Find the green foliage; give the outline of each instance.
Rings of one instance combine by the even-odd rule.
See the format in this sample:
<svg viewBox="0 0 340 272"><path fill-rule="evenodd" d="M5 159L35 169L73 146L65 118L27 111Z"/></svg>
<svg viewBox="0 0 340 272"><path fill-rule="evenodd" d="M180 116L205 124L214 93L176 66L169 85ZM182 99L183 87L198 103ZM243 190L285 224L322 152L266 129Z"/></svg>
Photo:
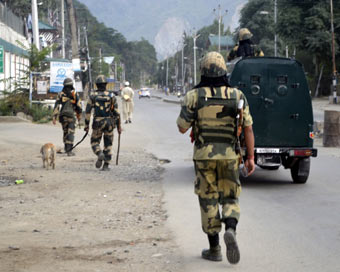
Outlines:
<svg viewBox="0 0 340 272"><path fill-rule="evenodd" d="M4 94L4 98L0 100L0 111L1 115L8 115L12 116L19 112L23 112L26 114L30 113L29 112L29 103L27 93L23 92L16 92L16 91L9 93L5 92Z"/></svg>
<svg viewBox="0 0 340 272"><path fill-rule="evenodd" d="M27 92L20 92L14 91L16 92L6 93L3 99L0 99L0 115L5 116L15 116L18 112L23 112L24 114L32 116L34 122L43 123L48 122L52 120L52 109L50 109L41 105L34 104L30 105L28 98Z"/></svg>
<svg viewBox="0 0 340 272"><path fill-rule="evenodd" d="M32 116L34 122L41 123L46 123L51 121L53 112L52 109L50 109L42 105L32 104L33 105L29 108L29 112L28 114Z"/></svg>
<svg viewBox="0 0 340 272"><path fill-rule="evenodd" d="M77 23L82 37L84 32L82 28L86 27L88 35L89 51L92 62L92 78L94 78L100 73L109 74L110 69L109 65L99 59L99 49L101 49L103 56L113 56L125 64L126 72L126 79L132 82L136 85L140 85L140 74L145 74L150 80L155 76L157 63L155 48L147 41L143 39L141 41L127 42L124 36L115 29L107 27L96 19L90 12L86 6L78 1L74 0L74 6L76 13ZM12 0L7 2L15 13L25 17L30 13L31 7L31 0ZM39 13L39 19L47 22L47 17L48 11L54 11L60 8L60 1L50 0L44 0L42 5L38 7ZM31 71L42 70L41 63L42 60L33 47L29 55L33 57ZM70 34L68 22L66 22L65 29L67 38ZM82 38L80 47L85 47L85 43Z"/></svg>
<svg viewBox="0 0 340 272"><path fill-rule="evenodd" d="M314 86L318 78L321 66L324 66L324 82L321 83L328 92L329 89L331 68L332 62L330 12L330 4L329 0L277 0L278 5L277 26L274 25L274 5L272 0L249 0L241 11L240 27L247 27L254 34L253 41L259 45L266 55L273 55L274 39L275 31L278 36L278 50L279 56L285 56L285 47L288 46L291 55L296 50L296 58L303 63L308 74L308 78L311 86ZM333 1L336 57L340 57L340 1ZM267 11L266 15L260 11Z"/></svg>

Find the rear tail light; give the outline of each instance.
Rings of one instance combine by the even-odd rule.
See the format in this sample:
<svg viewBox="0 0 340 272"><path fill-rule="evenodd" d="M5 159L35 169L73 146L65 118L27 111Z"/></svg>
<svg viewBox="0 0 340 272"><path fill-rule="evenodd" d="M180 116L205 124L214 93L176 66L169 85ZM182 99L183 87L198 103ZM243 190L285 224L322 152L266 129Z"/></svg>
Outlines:
<svg viewBox="0 0 340 272"><path fill-rule="evenodd" d="M289 153L290 156L299 157L307 157L312 156L313 153L312 150L306 149L308 150L304 150L299 149L295 150L290 150Z"/></svg>
<svg viewBox="0 0 340 272"><path fill-rule="evenodd" d="M314 132L310 132L309 135L310 138L313 139L314 139L315 136Z"/></svg>

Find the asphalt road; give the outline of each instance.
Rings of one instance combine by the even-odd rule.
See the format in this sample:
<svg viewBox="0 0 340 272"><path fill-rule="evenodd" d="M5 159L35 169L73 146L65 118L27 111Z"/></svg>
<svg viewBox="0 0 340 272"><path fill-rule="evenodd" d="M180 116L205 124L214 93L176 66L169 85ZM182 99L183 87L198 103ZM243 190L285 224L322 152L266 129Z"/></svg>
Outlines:
<svg viewBox="0 0 340 272"><path fill-rule="evenodd" d="M312 159L311 173L306 185L296 185L291 182L290 171L281 168L275 171L267 171L257 168L254 175L242 181L243 189L240 200L241 210L241 217L237 233L241 254L241 261L237 266L228 265L225 256L223 262L217 263L206 261L200 258L201 249L208 246L207 238L201 230L199 208L193 187L194 173L192 159L192 145L187 134L183 135L179 134L175 122L181 107L176 104L165 103L158 99L135 99L135 116L131 125L125 125L124 142L139 141L147 151L152 153L161 159L167 159L172 162L165 165L166 171L164 175L165 205L169 216L168 223L175 236L184 260L183 271L224 271L232 269L234 271L316 271L340 271L340 263L338 259L340 255L340 180L338 172L340 161L337 150L320 147L318 157ZM224 244L222 248L225 253Z"/></svg>

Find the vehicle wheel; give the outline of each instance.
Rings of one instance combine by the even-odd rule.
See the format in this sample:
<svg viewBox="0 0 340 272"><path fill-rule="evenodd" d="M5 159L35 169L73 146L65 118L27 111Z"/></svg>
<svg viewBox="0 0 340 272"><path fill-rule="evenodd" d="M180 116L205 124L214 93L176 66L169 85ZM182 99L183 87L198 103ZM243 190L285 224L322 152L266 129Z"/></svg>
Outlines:
<svg viewBox="0 0 340 272"><path fill-rule="evenodd" d="M260 166L260 168L267 170L278 170L280 166Z"/></svg>
<svg viewBox="0 0 340 272"><path fill-rule="evenodd" d="M292 167L291 170L291 175L294 183L301 184L307 183L306 182L309 176L310 168L310 158L303 158L305 159L300 159L297 161L295 163Z"/></svg>

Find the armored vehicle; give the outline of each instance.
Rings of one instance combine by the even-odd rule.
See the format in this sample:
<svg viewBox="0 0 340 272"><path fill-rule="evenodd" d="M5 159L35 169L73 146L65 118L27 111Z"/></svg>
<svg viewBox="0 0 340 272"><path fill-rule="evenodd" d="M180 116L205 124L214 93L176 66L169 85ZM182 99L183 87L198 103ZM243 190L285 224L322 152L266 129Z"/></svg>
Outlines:
<svg viewBox="0 0 340 272"><path fill-rule="evenodd" d="M252 57L238 60L235 64L229 78L230 85L238 88L243 91L247 98L254 123L253 127L255 139L255 162L260 168L272 170L277 169L282 165L285 169L290 169L292 178L294 183L306 183L310 170L310 159L317 156L317 149L313 148L313 114L310 93L302 64L293 59L268 57Z"/></svg>

